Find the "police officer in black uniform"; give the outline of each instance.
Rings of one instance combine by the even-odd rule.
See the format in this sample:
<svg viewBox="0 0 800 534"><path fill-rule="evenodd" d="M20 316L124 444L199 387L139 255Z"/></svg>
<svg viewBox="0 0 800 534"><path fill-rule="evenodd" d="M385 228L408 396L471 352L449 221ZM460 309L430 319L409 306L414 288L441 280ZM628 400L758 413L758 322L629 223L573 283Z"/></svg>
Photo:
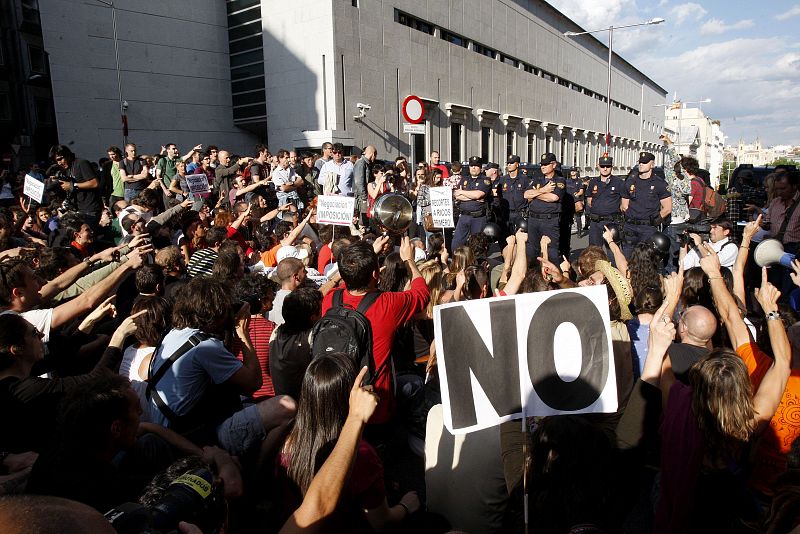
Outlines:
<svg viewBox="0 0 800 534"><path fill-rule="evenodd" d="M454 191L454 199L457 203L460 214L455 230L452 245L453 250L466 243L469 236L481 232L486 224L487 206L486 200L490 198L491 189L490 180L481 171L482 162L480 157L470 157L469 162L469 176L459 179L457 187Z"/></svg>
<svg viewBox="0 0 800 534"><path fill-rule="evenodd" d="M537 257L541 255L540 242L542 236L547 235L550 239L547 253L549 260L559 262L559 223L561 215L561 202L565 192L565 182L562 176L556 174L557 160L553 153L544 153L540 159L541 175L528 176L528 187L523 196L529 201L528 210L527 228L528 232L527 251L529 262L535 261Z"/></svg>
<svg viewBox="0 0 800 534"><path fill-rule="evenodd" d="M639 173L628 178L625 182L621 207L625 215L623 253L628 259L637 243L647 241L657 231L669 216L672 210L672 203L671 194L665 180L657 179L653 174L653 168L655 164L655 156L648 152L641 152L639 159Z"/></svg>
<svg viewBox="0 0 800 534"><path fill-rule="evenodd" d="M617 225L621 226L622 218L620 209L624 185L624 180L612 174L613 158L604 155L598 159L599 176L591 179L588 184L585 195L587 200L588 218L590 224L589 235L589 245L603 246L604 242L602 235L606 226Z"/></svg>
<svg viewBox="0 0 800 534"><path fill-rule="evenodd" d="M504 221L508 234L514 234L518 228L521 221L527 218L526 210L528 202L523 195L528 188L528 177L520 171L520 157L516 155L512 155L508 157L506 166L507 174L503 175L499 180L499 184L497 197L501 200L504 208L503 211L505 217Z"/></svg>

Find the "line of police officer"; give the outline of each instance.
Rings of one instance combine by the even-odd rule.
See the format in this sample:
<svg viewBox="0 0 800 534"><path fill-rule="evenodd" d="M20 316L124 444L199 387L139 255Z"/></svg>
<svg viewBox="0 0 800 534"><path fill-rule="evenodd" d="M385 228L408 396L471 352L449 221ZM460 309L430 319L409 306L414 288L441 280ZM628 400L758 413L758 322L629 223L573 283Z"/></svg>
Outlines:
<svg viewBox="0 0 800 534"><path fill-rule="evenodd" d="M541 255L540 242L543 235L549 236L548 257L552 262L569 252L569 240L575 201L585 198L585 211L590 225L589 244L603 246L603 231L606 226L622 227L623 253L629 257L637 243L648 241L671 214L671 196L666 182L653 174L655 156L648 152L640 152L638 173L634 172L626 179L612 175L613 159L605 155L598 160L599 176L592 179L584 186L575 179L566 179L557 172L558 163L555 154L545 152L540 159L541 173L532 176L521 173L519 156L513 155L507 159L506 174L492 181L482 171L482 158L472 157L469 161L469 176L462 178L453 192L459 214L452 245L453 250L465 243L469 235L483 231L490 211L498 223L510 233L525 225L528 233L527 248L528 258L532 261Z"/></svg>

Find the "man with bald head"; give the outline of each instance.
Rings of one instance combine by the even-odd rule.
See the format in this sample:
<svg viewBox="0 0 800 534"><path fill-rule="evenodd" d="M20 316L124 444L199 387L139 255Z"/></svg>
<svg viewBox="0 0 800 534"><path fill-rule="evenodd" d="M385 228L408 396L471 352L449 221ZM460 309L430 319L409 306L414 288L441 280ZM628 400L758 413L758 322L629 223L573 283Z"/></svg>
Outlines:
<svg viewBox="0 0 800 534"><path fill-rule="evenodd" d="M356 204L359 214L360 226L365 229L367 225L368 198L367 191L367 184L372 174L372 168L377 156L377 150L375 146L369 145L364 150L361 157L356 162L353 169L353 193L356 200Z"/></svg>
<svg viewBox="0 0 800 534"><path fill-rule="evenodd" d="M688 372L692 365L708 353L711 347L711 341L717 329L717 318L712 312L703 306L695 305L684 310L680 317L678 328L680 343L673 343L670 347L668 352L672 363L672 370L676 378L688 384Z"/></svg>
<svg viewBox="0 0 800 534"><path fill-rule="evenodd" d="M248 158L244 157L234 162L231 161L231 157L228 151L222 150L218 152L218 159L219 163L215 170L214 191L223 198L223 205L230 208L229 196L229 192L232 186L233 180L240 167L248 162Z"/></svg>

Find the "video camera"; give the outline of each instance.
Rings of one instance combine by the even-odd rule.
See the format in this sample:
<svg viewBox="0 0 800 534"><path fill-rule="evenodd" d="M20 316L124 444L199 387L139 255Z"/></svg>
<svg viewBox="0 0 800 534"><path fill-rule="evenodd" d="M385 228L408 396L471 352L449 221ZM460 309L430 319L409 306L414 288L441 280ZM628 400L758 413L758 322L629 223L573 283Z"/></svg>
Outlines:
<svg viewBox="0 0 800 534"><path fill-rule="evenodd" d="M709 236L711 224L711 219L701 219L694 223L690 223L683 232L677 235L678 242L681 247L686 246L693 246L693 241L690 236L691 232L697 234L707 240Z"/></svg>
<svg viewBox="0 0 800 534"><path fill-rule="evenodd" d="M196 525L205 533L215 533L220 531L226 519L226 507L221 486L214 485L214 476L208 469L198 468L186 472L172 481L165 490L160 500L151 506L146 507L138 503L125 503L107 512L105 516L119 534L153 534L177 532L179 521L185 521Z"/></svg>

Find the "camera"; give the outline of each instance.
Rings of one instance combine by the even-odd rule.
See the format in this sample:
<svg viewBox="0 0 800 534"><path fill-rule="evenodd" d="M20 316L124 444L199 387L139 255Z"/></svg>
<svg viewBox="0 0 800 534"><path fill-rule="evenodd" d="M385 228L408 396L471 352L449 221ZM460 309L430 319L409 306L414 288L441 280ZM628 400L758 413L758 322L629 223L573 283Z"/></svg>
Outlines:
<svg viewBox="0 0 800 534"><path fill-rule="evenodd" d="M677 235L678 242L681 247L686 246L694 247L694 243L690 235L692 233L700 235L704 239L709 237L710 229L710 223L701 223L697 224L689 224L683 232Z"/></svg>
<svg viewBox="0 0 800 534"><path fill-rule="evenodd" d="M371 109L371 106L367 104L359 103L356 104L357 109L358 109L363 112L363 111L367 111Z"/></svg>
<svg viewBox="0 0 800 534"><path fill-rule="evenodd" d="M119 534L164 533L177 531L178 523L184 521L197 525L204 533L219 532L225 521L226 507L221 487L215 486L213 474L206 468L197 468L186 472L172 481L166 488L159 501L148 507L135 503L125 503L107 512L105 516Z"/></svg>

